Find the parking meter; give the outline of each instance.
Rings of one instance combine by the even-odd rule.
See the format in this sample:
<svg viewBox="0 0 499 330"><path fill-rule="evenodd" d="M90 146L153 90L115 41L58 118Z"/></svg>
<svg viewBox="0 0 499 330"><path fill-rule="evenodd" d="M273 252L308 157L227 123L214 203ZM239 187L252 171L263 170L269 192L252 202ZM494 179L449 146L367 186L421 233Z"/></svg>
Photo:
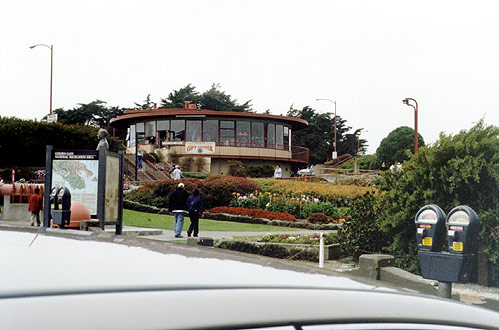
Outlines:
<svg viewBox="0 0 499 330"><path fill-rule="evenodd" d="M69 189L63 186L58 188L54 197L54 207L52 210L52 214L53 224L55 224L62 228L70 222L71 195ZM51 196L52 199L52 193Z"/></svg>
<svg viewBox="0 0 499 330"><path fill-rule="evenodd" d="M418 255L421 271L423 278L436 280L440 281L439 290L440 286L445 287L445 295L441 295L450 298L452 283L457 282L464 283L469 281L476 258L476 252L479 227L478 217L474 211L467 206L458 206L451 210L447 216L435 205L427 205L420 210L416 216L418 249ZM447 232L447 244L449 252L441 252L441 246ZM441 221L445 216L443 235L442 234Z"/></svg>
<svg viewBox="0 0 499 330"><path fill-rule="evenodd" d="M478 217L474 210L467 206L458 206L451 210L446 219L446 225L448 234L447 239L449 252L459 254L472 254L476 253L479 229L480 225L479 224Z"/></svg>
<svg viewBox="0 0 499 330"><path fill-rule="evenodd" d="M415 219L415 223L417 227L416 238L417 238L418 250L441 251L444 244L446 228L445 225L445 214L441 208L436 205L426 205L417 212Z"/></svg>

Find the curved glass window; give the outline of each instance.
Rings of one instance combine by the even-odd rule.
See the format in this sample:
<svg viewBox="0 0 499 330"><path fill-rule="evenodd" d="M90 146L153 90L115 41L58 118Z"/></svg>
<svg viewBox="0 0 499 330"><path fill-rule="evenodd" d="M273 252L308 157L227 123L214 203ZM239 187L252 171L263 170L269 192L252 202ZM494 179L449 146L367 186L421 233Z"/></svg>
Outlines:
<svg viewBox="0 0 499 330"><path fill-rule="evenodd" d="M264 147L264 123L260 122L252 122L251 125L251 138L252 146L255 147Z"/></svg>
<svg viewBox="0 0 499 330"><path fill-rule="evenodd" d="M203 141L208 142L218 142L218 120L204 120L203 123Z"/></svg>
<svg viewBox="0 0 499 330"><path fill-rule="evenodd" d="M275 124L265 124L266 130L266 148L275 148Z"/></svg>
<svg viewBox="0 0 499 330"><path fill-rule="evenodd" d="M284 126L284 135L283 139L284 145L284 149L289 149L290 143L290 132L291 130L286 126Z"/></svg>
<svg viewBox="0 0 499 330"><path fill-rule="evenodd" d="M154 121L150 121L145 123L145 139L146 144L155 144L156 136L156 122Z"/></svg>
<svg viewBox="0 0 499 330"><path fill-rule="evenodd" d="M236 130L237 146L250 146L250 122L246 121L237 121L236 124Z"/></svg>
<svg viewBox="0 0 499 330"><path fill-rule="evenodd" d="M162 121L157 121L157 130L160 146L166 146L166 142L168 141L168 136L169 136L168 132L170 128L170 121L168 120L160 120Z"/></svg>
<svg viewBox="0 0 499 330"><path fill-rule="evenodd" d="M276 149L282 149L284 148L283 135L283 125L276 125Z"/></svg>
<svg viewBox="0 0 499 330"><path fill-rule="evenodd" d="M170 139L170 141L184 141L185 139L185 120L171 120Z"/></svg>
<svg viewBox="0 0 499 330"><path fill-rule="evenodd" d="M145 144L145 137L144 128L145 126L143 122L139 122L141 123L136 123L136 143L139 144Z"/></svg>
<svg viewBox="0 0 499 330"><path fill-rule="evenodd" d="M201 132L202 134L201 127L202 121L200 120L187 120L186 127L186 141L200 142L201 140Z"/></svg>
<svg viewBox="0 0 499 330"><path fill-rule="evenodd" d="M235 144L235 128L234 121L220 121L220 143L221 145L234 146Z"/></svg>
<svg viewBox="0 0 499 330"><path fill-rule="evenodd" d="M135 125L131 125L130 128L129 142L129 146L135 146L136 144L136 136L135 131L136 127Z"/></svg>

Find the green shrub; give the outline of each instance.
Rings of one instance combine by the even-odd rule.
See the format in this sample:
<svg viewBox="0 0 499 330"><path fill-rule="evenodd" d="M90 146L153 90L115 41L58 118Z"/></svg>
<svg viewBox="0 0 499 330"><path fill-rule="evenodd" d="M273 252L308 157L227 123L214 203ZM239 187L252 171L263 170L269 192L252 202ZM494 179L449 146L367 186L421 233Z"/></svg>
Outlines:
<svg viewBox="0 0 499 330"><path fill-rule="evenodd" d="M298 260L304 260L317 262L319 257L318 249L292 247L294 248L287 248L278 244L259 244L251 242L239 240L220 240L215 243L215 247L227 249L236 251L249 253L272 257L275 258Z"/></svg>
<svg viewBox="0 0 499 330"><path fill-rule="evenodd" d="M179 155L179 154L174 151L172 151L168 153L168 158L170 162L170 163L177 164L178 164L180 156Z"/></svg>
<svg viewBox="0 0 499 330"><path fill-rule="evenodd" d="M351 185L367 187L375 187L380 181L380 175L369 175L365 174L363 175L354 175L350 176L346 179L341 181L341 183L347 185Z"/></svg>
<svg viewBox="0 0 499 330"><path fill-rule="evenodd" d="M383 187L387 191L382 198L380 207L383 211L380 218L383 231L394 239L385 243L387 251L395 255L407 256L403 259L396 259L397 265L413 271L418 269L417 249L414 237L415 233L414 218L420 208L428 204L437 204L446 212L459 205L468 205L477 212L482 227L479 237L481 248L478 252L479 258L488 264L489 276L488 285L499 285L499 244L498 237L490 234L499 231L499 126L485 126L482 120L469 130L464 130L454 136L441 134L438 140L431 147L421 148L417 154L403 164L403 170L399 172L386 171L383 175L386 181Z"/></svg>
<svg viewBox="0 0 499 330"><path fill-rule="evenodd" d="M259 187L254 183L246 178L223 175L213 175L215 176L210 176L204 180L202 189L203 201L206 209L218 206L225 206L229 204L233 197L233 192L239 192L242 194L248 194L259 190Z"/></svg>
<svg viewBox="0 0 499 330"><path fill-rule="evenodd" d="M246 177L248 176L248 172L246 167L239 161L229 161L229 170L228 174L232 176L241 177Z"/></svg>
<svg viewBox="0 0 499 330"><path fill-rule="evenodd" d="M202 179L206 179L209 175L210 174L194 173L189 173L185 172L181 174L185 177L183 178L196 178L202 180Z"/></svg>
<svg viewBox="0 0 499 330"><path fill-rule="evenodd" d="M379 214L376 205L376 196L371 193L367 193L360 198L356 198L351 202L349 212L349 220L345 222L343 227L338 233L338 238L342 245L342 250L345 255L352 256L356 258L365 253L374 253L381 252L388 237L382 230L377 220Z"/></svg>
<svg viewBox="0 0 499 330"><path fill-rule="evenodd" d="M203 171L206 164L206 159L202 157L197 157L196 159L195 157L194 164L195 169L197 172L201 172Z"/></svg>
<svg viewBox="0 0 499 330"><path fill-rule="evenodd" d="M259 178L272 177L274 174L274 170L272 166L268 165L263 165L261 166L249 166L248 169L248 175L253 178Z"/></svg>
<svg viewBox="0 0 499 330"><path fill-rule="evenodd" d="M190 195L194 189L198 189L202 191L202 183L199 179L191 178L185 178L181 180L176 180L170 179L159 182L151 182L136 190L130 192L125 195L125 199L139 203L162 208L167 208L170 194L178 185L181 181L185 186L184 188ZM201 194L201 198L203 198L202 192Z"/></svg>
<svg viewBox="0 0 499 330"><path fill-rule="evenodd" d="M154 163L158 163L160 162L160 158L159 157L155 152L150 152L152 153L146 153L143 158L150 161Z"/></svg>
<svg viewBox="0 0 499 330"><path fill-rule="evenodd" d="M193 157L185 157L180 160L180 165L183 170L187 172L191 171L193 169L194 159Z"/></svg>
<svg viewBox="0 0 499 330"><path fill-rule="evenodd" d="M333 203L329 202L320 202L318 203L310 203L306 205L305 212L308 213L323 213L329 217L338 218L339 216L338 212L338 208Z"/></svg>
<svg viewBox="0 0 499 330"><path fill-rule="evenodd" d="M27 166L39 167L40 166L45 166L46 145L53 145L55 149L80 150L95 150L98 143L97 133L99 128L95 127L78 125L67 125L56 122L50 123L19 119L14 117L10 118L0 116L0 143L2 155L8 155L8 157L0 157L0 167ZM108 136L110 150L117 151L121 149L121 141L110 136Z"/></svg>
<svg viewBox="0 0 499 330"><path fill-rule="evenodd" d="M155 195L153 190L149 188L145 187L141 187L141 188L134 190L130 192L125 195L125 199L135 202L161 208L168 208L168 199L165 197L160 197Z"/></svg>
<svg viewBox="0 0 499 330"><path fill-rule="evenodd" d="M309 222L314 223L328 223L328 218L326 215L326 214L319 212L315 213L309 213L307 219Z"/></svg>
<svg viewBox="0 0 499 330"><path fill-rule="evenodd" d="M376 170L376 154L372 155L368 155L360 156L358 159L359 169L366 170ZM357 157L354 157L354 158L341 166L340 168L353 170L355 167L355 162L357 161Z"/></svg>

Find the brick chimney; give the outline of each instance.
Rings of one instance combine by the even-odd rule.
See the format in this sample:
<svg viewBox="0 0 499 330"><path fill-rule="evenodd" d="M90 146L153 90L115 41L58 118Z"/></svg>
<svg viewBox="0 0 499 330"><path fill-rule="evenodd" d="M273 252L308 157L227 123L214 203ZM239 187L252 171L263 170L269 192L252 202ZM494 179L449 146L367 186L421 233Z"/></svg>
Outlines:
<svg viewBox="0 0 499 330"><path fill-rule="evenodd" d="M184 101L185 105L185 109L197 109L197 107L195 103L191 103L191 101Z"/></svg>

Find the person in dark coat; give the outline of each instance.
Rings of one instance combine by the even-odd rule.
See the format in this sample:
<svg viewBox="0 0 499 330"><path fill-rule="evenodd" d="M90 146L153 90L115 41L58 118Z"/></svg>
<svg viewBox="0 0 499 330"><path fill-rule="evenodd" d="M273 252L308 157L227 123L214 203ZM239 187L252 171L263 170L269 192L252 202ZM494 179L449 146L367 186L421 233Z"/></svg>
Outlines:
<svg viewBox="0 0 499 330"><path fill-rule="evenodd" d="M182 238L181 232L182 232L184 220L184 215L187 209L186 205L189 195L184 189L184 184L179 182L178 186L172 193L169 200L169 211L173 212L175 221L174 222L174 226L175 238Z"/></svg>
<svg viewBox="0 0 499 330"><path fill-rule="evenodd" d="M187 208L191 222L191 223L187 232L188 237L190 237L192 232L194 237L198 237L199 229L199 219L200 215L204 212L204 207L201 199L199 196L199 190L195 189L192 196L187 199Z"/></svg>

